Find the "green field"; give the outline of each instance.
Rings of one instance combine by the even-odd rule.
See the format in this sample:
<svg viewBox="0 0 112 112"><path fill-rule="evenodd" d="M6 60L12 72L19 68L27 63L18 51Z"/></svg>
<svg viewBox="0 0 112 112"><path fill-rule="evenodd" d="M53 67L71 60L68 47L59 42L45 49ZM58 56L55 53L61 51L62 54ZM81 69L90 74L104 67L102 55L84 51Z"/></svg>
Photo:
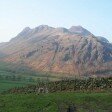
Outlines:
<svg viewBox="0 0 112 112"><path fill-rule="evenodd" d="M15 87L20 87L30 84L34 84L34 82L30 82L22 81L10 81L4 80L0 80L0 92L2 92Z"/></svg>
<svg viewBox="0 0 112 112"><path fill-rule="evenodd" d="M74 92L70 93L65 92L63 93L52 93L36 95L37 94L14 94L4 95L0 95L0 112L67 112L67 110L69 107L70 106L75 107L77 111L75 112L111 112L112 108L112 94L110 93L72 93Z"/></svg>

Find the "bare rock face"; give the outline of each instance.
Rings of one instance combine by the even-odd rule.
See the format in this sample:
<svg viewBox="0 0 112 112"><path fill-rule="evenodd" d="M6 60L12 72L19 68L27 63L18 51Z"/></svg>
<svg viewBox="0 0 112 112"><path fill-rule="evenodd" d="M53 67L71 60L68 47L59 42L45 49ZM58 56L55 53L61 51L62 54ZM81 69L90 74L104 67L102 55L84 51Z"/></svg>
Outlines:
<svg viewBox="0 0 112 112"><path fill-rule="evenodd" d="M64 28L60 27L61 28L56 28L50 27L46 25L42 25L30 30L29 26L26 28L19 34L9 42L5 43L5 44L0 46L0 53L4 54L4 58L1 58L5 61L8 61L17 63L22 61L23 62L34 69L38 70L39 71L43 71L59 73L75 74L75 75L94 74L98 71L111 71L112 55L112 44L110 44L108 40L103 37L97 37L92 34L92 33L80 26L73 26L69 29ZM100 72L103 73L105 72Z"/></svg>

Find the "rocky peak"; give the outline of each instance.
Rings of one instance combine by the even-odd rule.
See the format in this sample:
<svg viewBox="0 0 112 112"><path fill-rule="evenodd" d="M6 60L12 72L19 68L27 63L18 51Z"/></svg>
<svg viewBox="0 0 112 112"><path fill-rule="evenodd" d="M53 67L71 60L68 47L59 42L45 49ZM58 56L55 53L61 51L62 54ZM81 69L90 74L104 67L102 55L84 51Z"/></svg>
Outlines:
<svg viewBox="0 0 112 112"><path fill-rule="evenodd" d="M29 27L25 27L18 35L10 40L10 42L14 42L18 40L19 39L23 39L27 37L27 35L33 30Z"/></svg>
<svg viewBox="0 0 112 112"><path fill-rule="evenodd" d="M57 30L55 31L62 33L69 33L69 30L63 27L59 27L55 29Z"/></svg>
<svg viewBox="0 0 112 112"><path fill-rule="evenodd" d="M53 28L54 27L51 27L47 25L41 25L35 28L35 30L39 32L42 31L49 30Z"/></svg>
<svg viewBox="0 0 112 112"><path fill-rule="evenodd" d="M106 38L101 36L97 36L97 39L100 41L104 42L109 43L109 42Z"/></svg>
<svg viewBox="0 0 112 112"><path fill-rule="evenodd" d="M74 34L79 34L83 36L88 36L93 34L81 26L73 26L68 30Z"/></svg>
<svg viewBox="0 0 112 112"><path fill-rule="evenodd" d="M26 27L22 30L23 31L19 33L18 36L22 36L25 35L30 31L31 31L30 27Z"/></svg>

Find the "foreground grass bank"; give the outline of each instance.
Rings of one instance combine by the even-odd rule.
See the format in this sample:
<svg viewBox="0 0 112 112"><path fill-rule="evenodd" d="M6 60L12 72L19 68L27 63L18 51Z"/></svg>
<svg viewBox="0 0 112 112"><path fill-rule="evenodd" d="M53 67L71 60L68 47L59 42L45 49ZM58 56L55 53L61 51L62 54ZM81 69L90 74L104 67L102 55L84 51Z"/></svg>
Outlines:
<svg viewBox="0 0 112 112"><path fill-rule="evenodd" d="M112 93L79 93L63 92L61 93L57 93L39 94L40 95L32 94L12 94L0 95L0 112L67 112L67 109L71 106L76 108L74 109L78 110L75 112L111 112L112 108Z"/></svg>

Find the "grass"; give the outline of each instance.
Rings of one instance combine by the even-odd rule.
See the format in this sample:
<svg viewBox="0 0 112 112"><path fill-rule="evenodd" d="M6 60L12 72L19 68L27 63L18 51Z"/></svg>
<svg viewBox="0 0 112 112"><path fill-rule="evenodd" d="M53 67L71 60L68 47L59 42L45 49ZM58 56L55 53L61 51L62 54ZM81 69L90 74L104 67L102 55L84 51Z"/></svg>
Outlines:
<svg viewBox="0 0 112 112"><path fill-rule="evenodd" d="M20 87L30 84L35 84L35 82L31 82L23 81L12 81L4 80L0 80L0 92L2 92L15 87Z"/></svg>
<svg viewBox="0 0 112 112"><path fill-rule="evenodd" d="M63 93L52 93L36 95L37 94L16 94L0 95L0 112L59 112L60 109L64 110L60 112L64 112L65 112L69 105L74 105L76 107L77 111L78 112L111 112L112 108L112 94L110 93L72 93L74 92L70 93L65 92Z"/></svg>

